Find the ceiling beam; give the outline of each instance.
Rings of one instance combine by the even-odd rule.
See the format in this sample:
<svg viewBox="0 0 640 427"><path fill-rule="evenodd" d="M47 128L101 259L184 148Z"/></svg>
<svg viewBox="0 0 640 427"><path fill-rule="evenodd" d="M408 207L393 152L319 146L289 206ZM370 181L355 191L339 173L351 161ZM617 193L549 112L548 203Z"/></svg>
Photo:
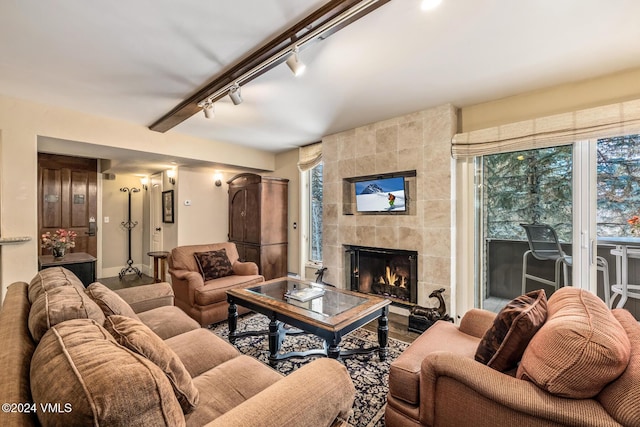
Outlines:
<svg viewBox="0 0 640 427"><path fill-rule="evenodd" d="M331 0L309 15L263 45L252 51L216 75L207 83L159 119L149 126L152 131L166 132L202 110L198 103L236 81L240 77L276 55L286 47L295 45L296 41L304 37L344 13L356 7L365 0ZM391 0L379 0L341 23L324 32L314 40L306 44L308 45L324 39L381 6ZM283 62L288 58L284 57L262 68L243 80L243 85ZM223 93L212 99L213 103L227 94Z"/></svg>

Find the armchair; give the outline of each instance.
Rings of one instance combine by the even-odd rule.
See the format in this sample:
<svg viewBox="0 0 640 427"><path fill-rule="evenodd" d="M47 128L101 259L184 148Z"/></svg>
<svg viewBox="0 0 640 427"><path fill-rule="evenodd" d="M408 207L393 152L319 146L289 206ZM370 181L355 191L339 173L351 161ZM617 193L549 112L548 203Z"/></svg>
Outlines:
<svg viewBox="0 0 640 427"><path fill-rule="evenodd" d="M257 265L252 262L241 262L235 244L230 242L212 244L180 246L173 249L168 258L169 271L172 281L172 286L175 296L175 304L203 326L227 319L228 313L228 307L226 291L233 288L246 286L264 281L264 277L259 274ZM194 254L203 252L218 251L224 248L232 269L232 274L205 281L197 262ZM249 312L242 307L238 307L238 313L244 313Z"/></svg>
<svg viewBox="0 0 640 427"><path fill-rule="evenodd" d="M517 368L502 372L475 360L476 350L486 331L496 326L493 320L496 315L488 311L473 309L465 315L458 326L442 321L437 322L419 337L390 365L389 390L385 418L387 427L408 426L488 426L502 425L535 426L640 426L640 390L637 386L640 380L640 325L629 312L621 309L608 310L603 302L587 291L565 286L549 299L546 321L529 342Z"/></svg>

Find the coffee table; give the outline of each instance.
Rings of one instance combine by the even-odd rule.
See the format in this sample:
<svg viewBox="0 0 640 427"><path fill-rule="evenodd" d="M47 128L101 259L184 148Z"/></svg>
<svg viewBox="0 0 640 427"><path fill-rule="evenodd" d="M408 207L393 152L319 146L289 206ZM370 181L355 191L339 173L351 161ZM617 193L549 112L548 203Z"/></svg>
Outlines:
<svg viewBox="0 0 640 427"><path fill-rule="evenodd" d="M380 360L385 360L388 353L388 307L391 301L377 296L338 289L334 287L305 281L293 278L286 277L274 279L260 284L226 291L229 304L229 342L234 343L237 338L249 335L263 334L267 331L249 331L237 332L237 304L269 317L269 361L272 366L279 360L291 357L302 357L310 355L323 355L337 359L357 354L365 354L377 351ZM378 318L378 346L349 350L341 350L340 345L343 336ZM279 353L285 336L294 333L311 333L323 339L325 343L324 348L300 352ZM310 298L304 301L288 296L296 292L302 295L301 299ZM290 327L298 328L293 331Z"/></svg>

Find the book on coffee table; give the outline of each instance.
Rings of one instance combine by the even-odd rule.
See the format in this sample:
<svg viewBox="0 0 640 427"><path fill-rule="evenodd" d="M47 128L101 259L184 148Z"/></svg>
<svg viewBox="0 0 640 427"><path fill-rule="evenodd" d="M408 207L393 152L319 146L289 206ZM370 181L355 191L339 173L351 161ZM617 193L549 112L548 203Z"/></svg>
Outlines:
<svg viewBox="0 0 640 427"><path fill-rule="evenodd" d="M297 300L298 301L305 302L318 297L324 295L325 291L324 289L317 287L307 287L305 288L301 288L288 290L285 294L285 298L286 297Z"/></svg>

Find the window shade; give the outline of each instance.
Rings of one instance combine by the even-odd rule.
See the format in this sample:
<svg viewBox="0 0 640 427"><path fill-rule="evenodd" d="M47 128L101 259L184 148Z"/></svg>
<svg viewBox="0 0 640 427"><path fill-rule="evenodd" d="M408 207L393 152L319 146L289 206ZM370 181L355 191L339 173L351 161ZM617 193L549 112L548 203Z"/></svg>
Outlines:
<svg viewBox="0 0 640 427"><path fill-rule="evenodd" d="M301 172L304 172L309 170L321 163L322 159L322 142L315 143L305 146L299 148L299 156L298 167Z"/></svg>
<svg viewBox="0 0 640 427"><path fill-rule="evenodd" d="M456 159L470 157L572 144L575 141L627 135L640 133L640 99L626 102L538 118L465 133L456 134L452 140L452 157Z"/></svg>

